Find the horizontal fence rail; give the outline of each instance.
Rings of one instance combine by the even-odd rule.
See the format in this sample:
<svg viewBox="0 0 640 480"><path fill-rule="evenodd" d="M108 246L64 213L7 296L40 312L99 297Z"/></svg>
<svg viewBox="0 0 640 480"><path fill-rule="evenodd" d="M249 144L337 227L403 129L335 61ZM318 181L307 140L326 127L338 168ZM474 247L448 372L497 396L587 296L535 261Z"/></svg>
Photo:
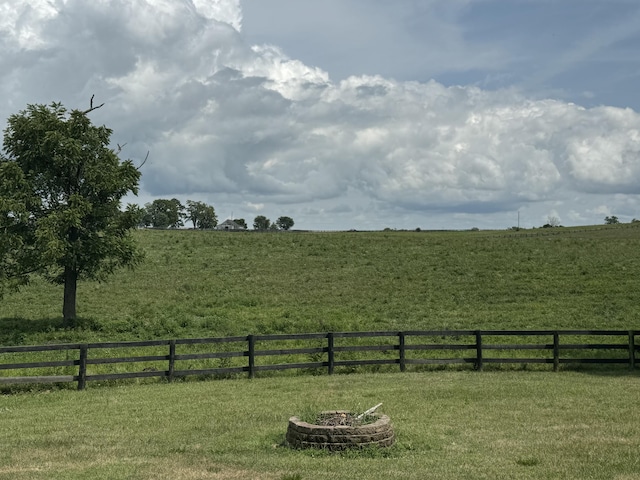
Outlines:
<svg viewBox="0 0 640 480"><path fill-rule="evenodd" d="M429 330L394 332L334 332L324 333L238 336L232 337L24 346L0 346L0 384L31 384L76 382L79 390L86 389L86 382L138 378L163 377L170 381L176 378L197 375L223 375L246 374L252 379L257 372L295 369L324 370L330 375L340 368L352 369L362 366L397 365L400 371L405 372L408 366L466 364L481 372L486 364L550 364L555 372L563 364L626 364L632 371L636 366L636 358L640 348L636 340L640 330L536 330L532 331L506 330ZM137 364L138 370L116 371L121 364ZM25 361L26 356L40 354L40 361ZM14 375L24 371L37 372L22 376ZM149 354L138 354L143 349ZM136 352L127 355L123 351ZM150 366L140 369L141 364Z"/></svg>

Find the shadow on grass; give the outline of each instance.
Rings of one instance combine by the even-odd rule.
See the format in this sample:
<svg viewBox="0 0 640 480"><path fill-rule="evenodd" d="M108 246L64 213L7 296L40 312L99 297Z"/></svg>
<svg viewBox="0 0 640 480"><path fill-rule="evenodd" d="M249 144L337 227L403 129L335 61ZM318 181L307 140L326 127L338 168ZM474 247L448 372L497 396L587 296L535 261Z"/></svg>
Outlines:
<svg viewBox="0 0 640 480"><path fill-rule="evenodd" d="M63 337L73 336L72 332L80 330L96 330L100 327L92 319L77 319L73 326L66 325L61 317L53 317L33 319L29 319L21 317L0 317L0 344L5 346L29 344L35 343L30 339L39 334L57 332L66 332L72 335L63 335ZM63 338L59 343L66 343ZM50 341L46 342L36 342L39 343L53 343Z"/></svg>
<svg viewBox="0 0 640 480"><path fill-rule="evenodd" d="M613 366L592 365L586 366L577 366L574 368L565 369L565 371L570 371L592 376L611 377L640 377L640 361L636 361L635 367L633 370L628 366L617 365Z"/></svg>

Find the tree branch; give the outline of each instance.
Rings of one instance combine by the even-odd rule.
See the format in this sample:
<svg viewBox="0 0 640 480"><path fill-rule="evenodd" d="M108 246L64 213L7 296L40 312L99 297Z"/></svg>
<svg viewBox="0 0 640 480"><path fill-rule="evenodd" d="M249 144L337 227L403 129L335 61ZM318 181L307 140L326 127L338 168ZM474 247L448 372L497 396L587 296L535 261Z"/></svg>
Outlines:
<svg viewBox="0 0 640 480"><path fill-rule="evenodd" d="M40 266L39 267L35 267L34 269L26 271L13 274L6 275L6 278L9 279L23 277L37 272L43 270L44 267Z"/></svg>
<svg viewBox="0 0 640 480"><path fill-rule="evenodd" d="M117 147L116 154L119 155L123 149L127 144L128 143L125 143L121 145L118 143L117 142ZM140 170L145 163L147 162L149 155L150 152L148 150L144 160L143 161L138 167L135 168L138 170Z"/></svg>
<svg viewBox="0 0 640 480"><path fill-rule="evenodd" d="M91 96L90 103L90 108L86 110L81 112L84 115L94 110L101 108L104 104L104 101L103 103L99 105L94 107L93 105L93 101L95 96L95 94Z"/></svg>
<svg viewBox="0 0 640 480"><path fill-rule="evenodd" d="M140 170L144 164L145 164L148 159L149 155L149 151L148 150L144 160L143 161L138 167L135 168L138 170Z"/></svg>

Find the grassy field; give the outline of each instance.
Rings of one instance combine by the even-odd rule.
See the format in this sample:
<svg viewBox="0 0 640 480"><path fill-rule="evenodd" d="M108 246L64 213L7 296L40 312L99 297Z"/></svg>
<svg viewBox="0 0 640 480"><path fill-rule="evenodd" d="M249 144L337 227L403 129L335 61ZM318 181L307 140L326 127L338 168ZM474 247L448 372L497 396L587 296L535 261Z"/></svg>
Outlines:
<svg viewBox="0 0 640 480"><path fill-rule="evenodd" d="M334 479L640 479L640 423L636 422L640 384L638 371L587 369L583 372L496 371L490 372L454 371L390 373L323 376L301 375L169 384L134 382L78 392L44 386L30 393L0 394L0 479L266 479L273 480ZM183 231L141 231L137 233L147 259L134 271L121 271L106 283L82 283L79 288L77 329L63 329L60 314L63 290L35 279L30 286L0 302L0 345L334 331L450 329L640 329L640 229L623 226L512 232L368 232L267 234ZM288 417L314 411L345 408L360 411L380 402L394 423L398 441L390 450L340 454L294 451L282 446Z"/></svg>
<svg viewBox="0 0 640 480"><path fill-rule="evenodd" d="M36 344L46 342L91 341L336 331L433 329L640 328L640 229L623 225L616 227L543 229L515 232L359 232L266 234L188 231L142 231L136 232L147 258L135 271L121 271L104 283L81 282L78 292L79 327L71 331L61 328L62 289L34 278L31 286L0 301L0 344Z"/></svg>
<svg viewBox="0 0 640 480"><path fill-rule="evenodd" d="M268 479L272 480L341 479L556 479L640 479L640 424L636 419L640 385L638 375L595 375L572 372L551 373L519 372L441 372L435 373L369 374L223 381L165 385L133 385L77 392L58 390L47 393L0 396L0 479ZM361 411L382 401L381 411L391 417L398 442L388 450L337 454L292 450L282 446L288 417L313 410L345 408Z"/></svg>

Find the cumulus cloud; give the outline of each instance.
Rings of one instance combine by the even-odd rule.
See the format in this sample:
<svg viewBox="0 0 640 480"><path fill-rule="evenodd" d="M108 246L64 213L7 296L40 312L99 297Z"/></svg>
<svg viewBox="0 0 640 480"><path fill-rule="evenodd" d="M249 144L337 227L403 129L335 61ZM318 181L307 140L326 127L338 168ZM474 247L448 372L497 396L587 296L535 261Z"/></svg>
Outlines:
<svg viewBox="0 0 640 480"><path fill-rule="evenodd" d="M82 107L92 94L107 104L92 117L114 128L114 141L127 144L128 155L142 158L148 149L151 158L143 168L143 197L205 198L227 210L244 208L246 214L271 208L276 216L292 210L311 228L327 228L331 218L342 226L358 217L365 226L417 214L444 212L465 215L488 215L573 198L565 218L580 219L610 211L601 205L581 206L588 194L640 194L640 115L632 110L602 106L591 109L553 99L530 99L514 90L487 91L475 86L446 86L435 81L408 82L375 76L354 76L332 83L329 73L289 57L275 45L248 45L241 32L242 18L239 0L67 1L23 0L0 6L0 42L4 53L0 73L0 93L11 100L0 111L3 118L28 104L60 100L70 107ZM619 200L630 211L637 207L636 198Z"/></svg>

